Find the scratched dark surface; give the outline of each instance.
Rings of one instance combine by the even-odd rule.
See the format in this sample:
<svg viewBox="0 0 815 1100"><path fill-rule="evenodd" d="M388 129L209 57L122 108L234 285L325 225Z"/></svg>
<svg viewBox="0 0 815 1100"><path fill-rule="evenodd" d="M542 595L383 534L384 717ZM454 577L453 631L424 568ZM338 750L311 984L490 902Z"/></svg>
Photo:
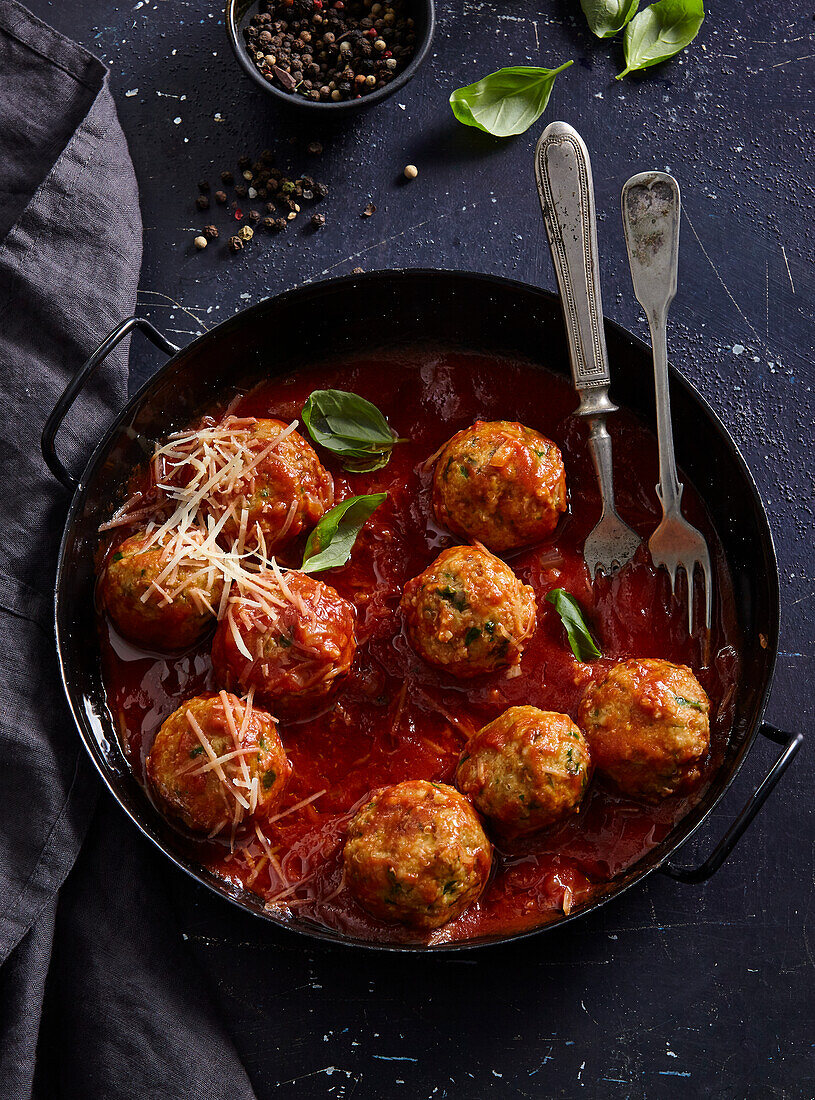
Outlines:
<svg viewBox="0 0 815 1100"><path fill-rule="evenodd" d="M574 0L441 0L435 49L418 77L385 105L336 126L317 127L277 109L235 68L217 3L179 0L27 0L38 15L89 46L106 61L141 187L146 240L139 310L180 344L246 305L286 288L352 270L424 265L494 272L553 287L553 277L532 177L532 148L543 123L503 143L455 124L446 103L449 91L505 64L576 64L559 78L544 120L561 118L576 125L590 146L594 164L606 313L638 334L645 330L628 278L619 214L620 185L636 170L667 167L682 183L685 212L679 294L672 311L671 360L697 385L726 422L752 466L771 515L779 552L783 605L781 654L768 718L784 729L811 731L813 714L813 322L815 226L811 164L815 27L810 0L718 0L696 42L680 60L619 84L620 47L592 39ZM324 948L255 924L170 873L179 924L179 950L195 951L260 1097L663 1097L810 1097L815 1095L812 749L806 746L798 761L726 866L705 887L686 887L658 877L568 929L502 949L450 958L411 959ZM190 248L191 230L206 220L191 207L197 181L266 146L330 184L326 229L316 235L298 226L233 260L212 248L200 256ZM761 741L697 849L719 836L779 750ZM141 343L133 348L133 377L142 381L159 363ZM317 138L326 145L322 158L307 158L302 145ZM420 167L416 182L398 182L408 161ZM378 206L372 219L358 217L369 198Z"/></svg>

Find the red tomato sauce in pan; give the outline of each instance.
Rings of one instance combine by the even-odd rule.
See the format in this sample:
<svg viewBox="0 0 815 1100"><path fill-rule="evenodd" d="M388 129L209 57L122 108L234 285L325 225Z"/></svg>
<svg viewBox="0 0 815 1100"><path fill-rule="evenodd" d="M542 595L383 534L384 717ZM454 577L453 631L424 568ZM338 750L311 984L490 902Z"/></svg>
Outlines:
<svg viewBox="0 0 815 1100"><path fill-rule="evenodd" d="M320 447L317 453L335 478L337 502L354 494L388 491L388 498L363 529L348 565L318 575L357 607L358 656L341 689L317 716L280 724L281 737L294 770L281 811L325 789L313 803L282 818L266 830L287 879L282 884L257 845L184 839L195 859L235 885L243 884L270 902L278 916L295 915L359 939L415 942L418 933L370 918L342 886L342 851L346 822L370 790L416 777L451 783L466 737L511 705L527 704L575 716L587 683L602 676L616 660L632 657L657 657L691 666L711 699L711 751L699 789L650 806L615 795L596 774L579 812L558 827L509 844L495 841L492 878L478 903L424 940L433 943L515 932L555 920L607 888L612 880L662 841L700 796L722 756L732 718L732 702L739 671L739 644L729 578L720 546L697 493L686 483L683 504L686 516L706 533L715 567L714 625L708 654L701 635L688 637L686 601L672 601L667 573L654 571L645 552L621 572L590 587L582 556L583 542L600 515L599 493L586 442L586 426L571 416L577 400L566 379L516 361L418 346L408 351L340 360L257 386L244 397L236 414L300 420L303 403L315 388L337 388L356 392L378 405L404 443L397 444L387 467L369 474L349 475ZM431 473L422 465L448 438L475 420L517 420L555 440L564 455L570 506L551 541L504 556L521 579L535 588L539 628L525 648L519 677L507 678L504 672L464 681L429 667L412 651L403 631L399 603L404 584L456 540L435 524L430 499ZM132 649L101 622L104 670L110 708L135 775L144 782L144 760L161 722L188 697L214 688L207 641L183 656L162 658ZM610 417L618 508L625 519L646 539L658 522L656 439L632 414L622 411ZM544 595L561 586L580 599L605 656L590 665L578 663L571 652L559 617ZM302 541L280 560L296 567L302 558Z"/></svg>

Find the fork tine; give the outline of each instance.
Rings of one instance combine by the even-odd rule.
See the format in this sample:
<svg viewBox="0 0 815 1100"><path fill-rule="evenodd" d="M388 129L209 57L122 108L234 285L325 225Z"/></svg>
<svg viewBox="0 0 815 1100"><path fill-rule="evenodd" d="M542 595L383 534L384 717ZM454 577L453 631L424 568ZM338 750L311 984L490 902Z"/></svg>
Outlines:
<svg viewBox="0 0 815 1100"><path fill-rule="evenodd" d="M689 634L692 635L693 631L694 603L694 573L697 562L694 561L685 566L685 570L687 578L688 621Z"/></svg>

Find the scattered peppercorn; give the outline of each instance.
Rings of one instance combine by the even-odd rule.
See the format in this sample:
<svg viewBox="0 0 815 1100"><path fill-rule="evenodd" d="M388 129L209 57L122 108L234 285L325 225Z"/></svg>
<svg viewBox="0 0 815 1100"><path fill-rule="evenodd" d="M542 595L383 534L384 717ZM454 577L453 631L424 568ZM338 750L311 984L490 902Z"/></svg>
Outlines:
<svg viewBox="0 0 815 1100"><path fill-rule="evenodd" d="M234 177L232 171L225 171L221 173L221 179L224 184L228 185L232 185L234 182Z"/></svg>
<svg viewBox="0 0 815 1100"><path fill-rule="evenodd" d="M208 242L206 237L202 235L197 235L194 239L194 244L197 250L202 250L206 248Z"/></svg>
<svg viewBox="0 0 815 1100"><path fill-rule="evenodd" d="M325 214L316 213L311 216L311 224L314 229L319 229L325 226L326 222Z"/></svg>
<svg viewBox="0 0 815 1100"><path fill-rule="evenodd" d="M249 221L255 223L259 221L260 215L258 211L254 210L250 210L247 216Z"/></svg>
<svg viewBox="0 0 815 1100"><path fill-rule="evenodd" d="M234 254L239 252L244 249L245 245L243 240L238 236L233 236L229 238L228 245L229 251Z"/></svg>
<svg viewBox="0 0 815 1100"><path fill-rule="evenodd" d="M208 240L213 240L218 239L219 235L218 227L214 225L206 225L202 231L202 235Z"/></svg>
<svg viewBox="0 0 815 1100"><path fill-rule="evenodd" d="M251 241L254 235L253 229L249 226L245 225L238 231L238 237L245 242Z"/></svg>
<svg viewBox="0 0 815 1100"><path fill-rule="evenodd" d="M409 163L404 169L404 177L409 180L415 179L418 175L418 171L417 167Z"/></svg>
<svg viewBox="0 0 815 1100"><path fill-rule="evenodd" d="M248 195L248 189L244 184L240 184L235 186L235 195L239 198L246 198Z"/></svg>
<svg viewBox="0 0 815 1100"><path fill-rule="evenodd" d="M355 267L351 270L353 274L359 274L364 273L364 268L360 267Z"/></svg>
<svg viewBox="0 0 815 1100"><path fill-rule="evenodd" d="M248 156L244 155L238 158L238 165L241 170L248 169L252 162L252 158Z"/></svg>
<svg viewBox="0 0 815 1100"><path fill-rule="evenodd" d="M321 143L317 142L312 142L307 145L307 152L312 155L320 155L323 151L323 147Z"/></svg>
<svg viewBox="0 0 815 1100"><path fill-rule="evenodd" d="M198 183L198 187L199 191L203 194L208 194L210 191L210 184L207 180L203 180Z"/></svg>
<svg viewBox="0 0 815 1100"><path fill-rule="evenodd" d="M373 202L369 202L366 206L362 212L361 217L371 217L376 211L376 207Z"/></svg>
<svg viewBox="0 0 815 1100"><path fill-rule="evenodd" d="M244 32L247 53L264 79L278 89L317 102L339 102L356 99L383 88L410 62L416 47L415 23L408 13L410 0L385 0L384 4L366 0L260 0L259 11L252 16ZM323 150L319 142L308 144L308 152L317 155Z"/></svg>
<svg viewBox="0 0 815 1100"><path fill-rule="evenodd" d="M198 209L202 211L210 208L210 204L209 198L205 195L202 194L197 197L196 201L196 205Z"/></svg>
<svg viewBox="0 0 815 1100"><path fill-rule="evenodd" d="M227 201L227 194L223 190L219 190L215 192L215 198L217 203L221 205L225 205Z"/></svg>

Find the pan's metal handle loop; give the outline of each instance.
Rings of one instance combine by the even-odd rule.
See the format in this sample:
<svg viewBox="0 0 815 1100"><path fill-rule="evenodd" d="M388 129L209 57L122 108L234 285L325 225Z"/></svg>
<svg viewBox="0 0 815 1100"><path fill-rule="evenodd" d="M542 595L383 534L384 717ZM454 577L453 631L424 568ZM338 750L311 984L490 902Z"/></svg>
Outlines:
<svg viewBox="0 0 815 1100"><path fill-rule="evenodd" d="M696 867L686 868L667 863L660 868L663 873L681 882L693 884L705 881L721 867L756 816L800 749L803 739L803 734L790 735L764 723L760 731L772 741L785 746L784 750L708 858Z"/></svg>
<svg viewBox="0 0 815 1100"><path fill-rule="evenodd" d="M167 339L147 319L132 317L120 323L104 340L75 375L62 394L46 422L41 437L41 450L46 463L53 474L66 488L73 492L77 487L77 480L65 467L57 455L55 448L55 438L66 415L84 386L120 341L136 328L141 329L154 345L167 354L172 355L179 351L178 347Z"/></svg>

